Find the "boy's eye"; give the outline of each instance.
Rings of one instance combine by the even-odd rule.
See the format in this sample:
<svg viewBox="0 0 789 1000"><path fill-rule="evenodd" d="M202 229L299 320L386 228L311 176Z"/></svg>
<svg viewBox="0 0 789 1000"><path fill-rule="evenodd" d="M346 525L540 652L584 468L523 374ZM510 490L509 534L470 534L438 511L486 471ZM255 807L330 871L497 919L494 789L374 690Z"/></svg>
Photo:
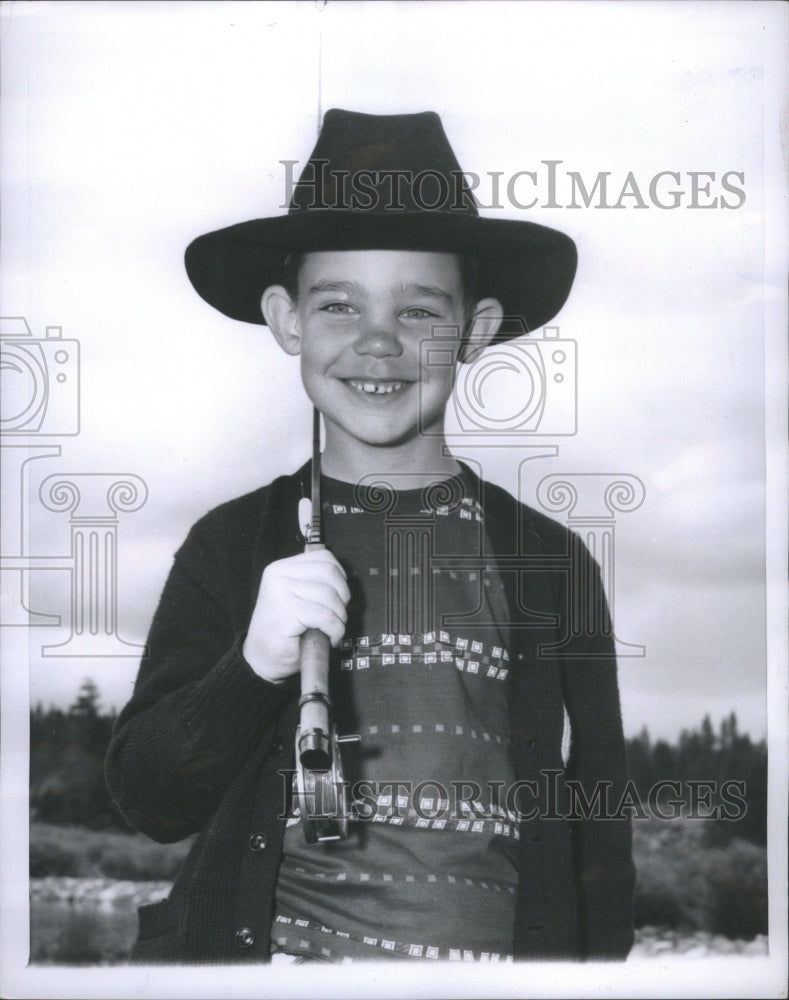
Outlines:
<svg viewBox="0 0 789 1000"><path fill-rule="evenodd" d="M411 307L403 311L402 315L407 318L411 318L418 319L438 316L435 312L422 307Z"/></svg>
<svg viewBox="0 0 789 1000"><path fill-rule="evenodd" d="M346 302L331 302L321 306L321 311L324 311L335 314L350 314L354 312L353 306Z"/></svg>

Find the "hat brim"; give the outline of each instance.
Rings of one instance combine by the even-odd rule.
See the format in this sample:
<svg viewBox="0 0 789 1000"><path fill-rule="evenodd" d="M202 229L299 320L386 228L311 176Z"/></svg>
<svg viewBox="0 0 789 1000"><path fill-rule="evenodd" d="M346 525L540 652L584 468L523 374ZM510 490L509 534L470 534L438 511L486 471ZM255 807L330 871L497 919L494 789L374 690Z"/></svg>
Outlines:
<svg viewBox="0 0 789 1000"><path fill-rule="evenodd" d="M570 292L577 264L576 244L565 234L535 223L424 212L380 214L331 210L316 210L265 219L250 220L200 236L188 246L185 256L186 271L195 289L202 298L229 318L264 325L260 299L265 288L282 281L284 260L290 252L378 249L468 253L479 263L481 297L495 297L502 303L507 319L497 338L503 340L545 325L559 312Z"/></svg>

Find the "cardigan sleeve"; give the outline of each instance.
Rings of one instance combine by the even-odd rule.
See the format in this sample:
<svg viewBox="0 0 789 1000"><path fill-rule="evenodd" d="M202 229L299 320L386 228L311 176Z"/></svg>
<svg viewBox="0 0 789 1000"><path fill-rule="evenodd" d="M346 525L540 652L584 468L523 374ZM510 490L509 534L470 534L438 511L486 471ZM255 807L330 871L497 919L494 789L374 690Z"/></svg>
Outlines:
<svg viewBox="0 0 789 1000"><path fill-rule="evenodd" d="M573 566L568 613L570 637L563 654L563 693L572 733L567 775L582 790L585 802L593 807L580 809L570 822L573 836L580 925L584 957L594 960L625 958L633 944L633 898L635 873L632 856L630 812L622 806L627 788L627 766L619 697L614 643L610 616L597 564L579 537L571 536Z"/></svg>
<svg viewBox="0 0 789 1000"><path fill-rule="evenodd" d="M148 636L148 652L141 665L132 698L117 719L106 762L106 782L119 809L130 824L160 842L173 842L201 829L207 817L216 809L237 773L257 747L277 741L277 723L286 704L298 694L298 676L276 685L260 678L243 658L242 647L254 592L230 578L218 545L207 544L208 532L194 529L176 556Z"/></svg>

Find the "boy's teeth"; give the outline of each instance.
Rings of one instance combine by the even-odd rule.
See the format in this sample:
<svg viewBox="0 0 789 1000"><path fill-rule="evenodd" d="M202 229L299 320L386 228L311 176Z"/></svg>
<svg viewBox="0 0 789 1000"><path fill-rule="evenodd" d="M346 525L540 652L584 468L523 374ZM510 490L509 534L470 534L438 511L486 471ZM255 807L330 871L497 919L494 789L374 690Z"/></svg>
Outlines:
<svg viewBox="0 0 789 1000"><path fill-rule="evenodd" d="M358 381L350 380L350 385L359 391L374 394L388 394L393 392L402 388L404 384L403 382L391 382L379 383Z"/></svg>

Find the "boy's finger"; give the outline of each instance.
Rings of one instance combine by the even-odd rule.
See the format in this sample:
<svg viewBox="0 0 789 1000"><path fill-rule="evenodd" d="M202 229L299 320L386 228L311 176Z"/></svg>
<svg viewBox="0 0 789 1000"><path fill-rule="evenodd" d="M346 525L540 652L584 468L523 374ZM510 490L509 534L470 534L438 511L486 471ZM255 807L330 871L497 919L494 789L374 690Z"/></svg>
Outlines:
<svg viewBox="0 0 789 1000"><path fill-rule="evenodd" d="M347 620L346 602L333 586L314 581L305 581L291 591L294 612L301 623L305 606L310 608L317 607L324 608L343 624L343 629ZM309 625L306 627L317 627Z"/></svg>
<svg viewBox="0 0 789 1000"><path fill-rule="evenodd" d="M322 604L305 604L300 607L299 620L305 631L312 628L317 629L326 634L333 646L337 646L345 634L345 619L337 616L333 610Z"/></svg>
<svg viewBox="0 0 789 1000"><path fill-rule="evenodd" d="M348 603L351 596L345 573L338 564L321 560L317 563L305 563L293 564L283 569L292 587L297 588L314 583L329 587L336 592L344 603Z"/></svg>
<svg viewBox="0 0 789 1000"><path fill-rule="evenodd" d="M327 549L313 549L289 558L282 560L283 563L302 565L312 564L316 565L325 564L334 566L345 577L345 571L342 565L333 554Z"/></svg>

